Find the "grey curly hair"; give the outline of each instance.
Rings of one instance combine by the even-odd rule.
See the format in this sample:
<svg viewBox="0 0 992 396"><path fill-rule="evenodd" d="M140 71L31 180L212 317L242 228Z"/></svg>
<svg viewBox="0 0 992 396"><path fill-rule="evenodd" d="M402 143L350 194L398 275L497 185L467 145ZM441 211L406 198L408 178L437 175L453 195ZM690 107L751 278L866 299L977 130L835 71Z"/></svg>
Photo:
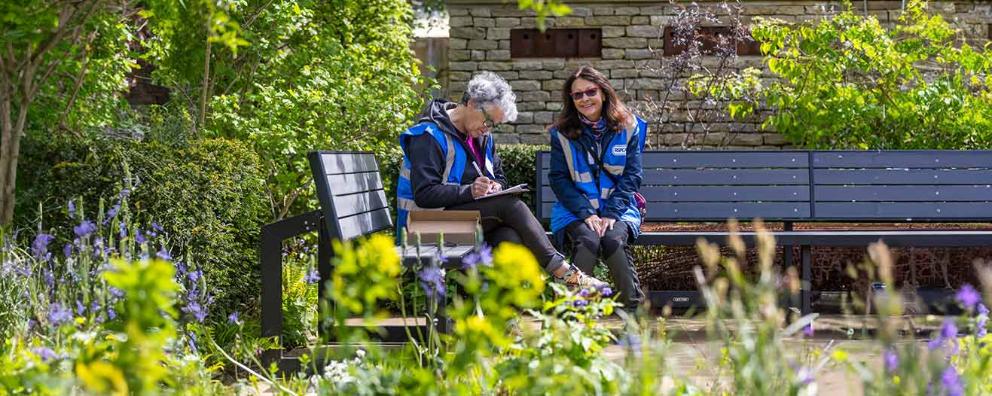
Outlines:
<svg viewBox="0 0 992 396"><path fill-rule="evenodd" d="M465 104L470 100L480 106L496 106L504 112L506 122L511 122L516 120L518 114L515 102L516 97L512 90L511 86L501 77L495 73L487 71L483 71L474 75L468 83L465 91L462 97L462 103Z"/></svg>

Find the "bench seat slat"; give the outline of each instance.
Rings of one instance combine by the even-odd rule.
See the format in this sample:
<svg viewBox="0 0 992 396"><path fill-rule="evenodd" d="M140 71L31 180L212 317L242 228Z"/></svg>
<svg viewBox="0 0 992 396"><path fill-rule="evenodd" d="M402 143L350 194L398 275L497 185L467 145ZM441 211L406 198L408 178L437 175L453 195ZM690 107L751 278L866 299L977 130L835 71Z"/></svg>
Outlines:
<svg viewBox="0 0 992 396"><path fill-rule="evenodd" d="M992 168L992 151L982 151L978 150L962 151L941 150L939 151L825 151L813 152L813 167L818 168L830 167L835 168L850 168L854 167L879 168L905 167L912 168Z"/></svg>
<svg viewBox="0 0 992 396"><path fill-rule="evenodd" d="M642 156L642 166L652 168L697 168L701 167L712 168L799 168L806 169L808 165L808 152L750 152L728 151L710 151L690 152L680 151L678 152L645 152Z"/></svg>
<svg viewBox="0 0 992 396"><path fill-rule="evenodd" d="M816 184L835 184L885 185L908 184L937 185L950 185L954 184L967 185L992 184L992 169L922 169L895 168L891 169L814 169L814 179Z"/></svg>
<svg viewBox="0 0 992 396"><path fill-rule="evenodd" d="M816 200L820 202L833 201L843 202L862 201L910 202L961 201L984 202L992 200L992 185L964 186L929 186L921 185L875 186L818 186L814 187Z"/></svg>

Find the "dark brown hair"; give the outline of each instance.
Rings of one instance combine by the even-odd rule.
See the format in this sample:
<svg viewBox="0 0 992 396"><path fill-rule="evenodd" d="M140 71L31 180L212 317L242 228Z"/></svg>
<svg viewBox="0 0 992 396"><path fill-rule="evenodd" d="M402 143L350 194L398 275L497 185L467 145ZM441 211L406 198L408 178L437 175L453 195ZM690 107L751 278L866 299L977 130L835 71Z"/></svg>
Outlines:
<svg viewBox="0 0 992 396"><path fill-rule="evenodd" d="M581 134L583 124L580 119L580 114L577 109L571 94L572 85L576 79L580 78L591 82L597 85L602 96L602 115L606 121L608 130L616 132L622 129L630 123L632 115L627 108L619 98L615 90L607 79L602 73L590 66L581 66L565 81L562 92L562 109L554 125L556 129L570 139L577 139Z"/></svg>

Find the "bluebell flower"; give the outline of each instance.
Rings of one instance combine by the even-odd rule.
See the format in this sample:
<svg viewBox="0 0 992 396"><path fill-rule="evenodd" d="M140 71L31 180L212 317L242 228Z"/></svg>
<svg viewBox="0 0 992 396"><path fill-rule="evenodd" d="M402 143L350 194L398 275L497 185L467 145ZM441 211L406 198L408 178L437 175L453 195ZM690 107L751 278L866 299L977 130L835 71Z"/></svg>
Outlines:
<svg viewBox="0 0 992 396"><path fill-rule="evenodd" d="M599 291L601 295L605 297L609 297L613 295L614 292L612 290L609 286L604 286L599 287Z"/></svg>
<svg viewBox="0 0 992 396"><path fill-rule="evenodd" d="M42 233L37 235L34 240L31 247L33 256L39 260L43 260L47 261L51 257L48 251L48 246L55 238L51 235Z"/></svg>
<svg viewBox="0 0 992 396"><path fill-rule="evenodd" d="M426 266L418 274L418 278L425 294L429 297L433 297L437 299L442 299L445 297L446 291L444 280L444 276L441 269L436 266Z"/></svg>
<svg viewBox="0 0 992 396"><path fill-rule="evenodd" d="M114 299L119 299L124 297L124 293L123 290L117 288L112 286L111 285L108 289L112 297L116 298Z"/></svg>
<svg viewBox="0 0 992 396"><path fill-rule="evenodd" d="M231 313L228 317L228 321L230 324L239 325L242 323L239 319L239 315L237 311Z"/></svg>
<svg viewBox="0 0 992 396"><path fill-rule="evenodd" d="M76 208L73 200L69 200L68 203L68 213L70 218L74 218L76 214Z"/></svg>
<svg viewBox="0 0 992 396"><path fill-rule="evenodd" d="M886 372L893 373L898 367L899 363L899 359L898 354L891 348L886 350L883 354L883 361Z"/></svg>
<svg viewBox="0 0 992 396"><path fill-rule="evenodd" d="M156 254L157 258L164 260L170 261L172 260L172 256L171 255L166 248L162 247Z"/></svg>
<svg viewBox="0 0 992 396"><path fill-rule="evenodd" d="M981 300L980 296L976 289L969 284L964 284L958 292L956 293L955 298L966 310L972 310Z"/></svg>
<svg viewBox="0 0 992 396"><path fill-rule="evenodd" d="M492 263L492 247L484 243L479 248L474 250L463 258L462 263L462 268L465 270L475 269L479 264L488 265Z"/></svg>
<svg viewBox="0 0 992 396"><path fill-rule="evenodd" d="M85 220L79 225L74 227L73 230L75 234L78 238L83 238L91 234L97 230L96 224L89 220Z"/></svg>
<svg viewBox="0 0 992 396"><path fill-rule="evenodd" d="M85 307L83 303L79 300L77 299L75 303L76 303L76 315L81 316L85 313Z"/></svg>
<svg viewBox="0 0 992 396"><path fill-rule="evenodd" d="M54 275L51 270L47 269L43 269L43 276L44 282L49 290L50 291L54 291L55 282Z"/></svg>
<svg viewBox="0 0 992 396"><path fill-rule="evenodd" d="M109 320L112 320L116 318L117 316L117 314L114 308L108 306L106 313Z"/></svg>
<svg viewBox="0 0 992 396"><path fill-rule="evenodd" d="M164 229L160 224L156 222L152 222L152 228L155 232L160 233L164 232Z"/></svg>
<svg viewBox="0 0 992 396"><path fill-rule="evenodd" d="M584 298L588 297L592 292L587 288L583 288L578 292L578 296Z"/></svg>
<svg viewBox="0 0 992 396"><path fill-rule="evenodd" d="M51 360L54 360L57 356L53 350L47 347L41 346L43 347L38 347L32 348L32 352L40 358L43 362L47 362Z"/></svg>
<svg viewBox="0 0 992 396"><path fill-rule="evenodd" d="M188 277L191 282L198 282L201 277L202 277L202 270L197 269L197 270L192 271L188 272Z"/></svg>
<svg viewBox="0 0 992 396"><path fill-rule="evenodd" d="M105 219L103 223L104 225L108 225L112 219L116 217L120 209L120 201L113 206L106 212Z"/></svg>
<svg viewBox="0 0 992 396"><path fill-rule="evenodd" d="M203 323L207 315L206 311L198 302L194 301L190 301L186 306L182 308L182 311L187 313L193 316L195 320L199 323Z"/></svg>
<svg viewBox="0 0 992 396"><path fill-rule="evenodd" d="M128 197L130 193L130 189L125 188L121 190L119 194L119 199L123 199Z"/></svg>
<svg viewBox="0 0 992 396"><path fill-rule="evenodd" d="M54 326L59 326L72 320L73 319L72 312L62 306L62 304L56 302L56 303L51 304L48 317L50 323Z"/></svg>
<svg viewBox="0 0 992 396"><path fill-rule="evenodd" d="M964 388L961 379L956 370L953 366L949 365L944 371L941 377L941 383L945 391L947 396L960 396L964 395Z"/></svg>
<svg viewBox="0 0 992 396"><path fill-rule="evenodd" d="M581 299L577 299L572 302L573 307L580 308L587 306L589 302L587 301L589 300Z"/></svg>
<svg viewBox="0 0 992 396"><path fill-rule="evenodd" d="M144 244L147 240L140 229L136 229L135 234L135 242L139 244Z"/></svg>
<svg viewBox="0 0 992 396"><path fill-rule="evenodd" d="M939 333L936 338L928 342L928 347L930 350L934 350L944 345L949 340L955 339L957 335L957 328L953 320L948 318L944 321Z"/></svg>
<svg viewBox="0 0 992 396"><path fill-rule="evenodd" d="M986 336L987 332L987 324L989 317L989 311L983 303L978 303L977 309L978 317L976 323L976 336L980 338Z"/></svg>
<svg viewBox="0 0 992 396"><path fill-rule="evenodd" d="M63 248L63 253L65 258L67 258L71 257L73 251L73 247L71 243L66 243Z"/></svg>
<svg viewBox="0 0 992 396"><path fill-rule="evenodd" d="M127 230L127 228L123 221L119 225L119 236L120 238L124 238L128 235Z"/></svg>
<svg viewBox="0 0 992 396"><path fill-rule="evenodd" d="M315 284L319 282L320 280L320 276L319 272L315 269L312 269L312 270L308 272L304 278L304 281L308 284Z"/></svg>

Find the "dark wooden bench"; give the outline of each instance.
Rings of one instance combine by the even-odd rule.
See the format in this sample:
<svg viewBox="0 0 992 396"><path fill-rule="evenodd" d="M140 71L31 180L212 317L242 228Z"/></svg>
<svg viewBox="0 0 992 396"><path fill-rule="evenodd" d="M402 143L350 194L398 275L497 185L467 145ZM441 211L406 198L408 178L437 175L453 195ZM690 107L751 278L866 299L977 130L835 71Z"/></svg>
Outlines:
<svg viewBox="0 0 992 396"><path fill-rule="evenodd" d="M262 337L280 336L282 329L282 244L284 240L315 231L318 235L318 269L321 285L331 277L333 253L331 240L346 241L378 232L393 231L392 210L388 204L377 162L373 154L368 152L348 152L321 151L309 153L308 158L314 178L320 209L263 226L261 230L260 260L262 281L261 304ZM396 248L406 266L424 264L438 256L437 244L425 244L419 247ZM460 267L462 258L472 250L473 246L442 246L445 259L444 267ZM382 341L398 341L407 339L404 326L382 326L386 333ZM442 332L447 324L447 320L439 320ZM318 289L320 298L324 299L324 287ZM434 317L443 316L443 312L437 312ZM269 351L281 355L281 351ZM269 356L269 360L279 357Z"/></svg>
<svg viewBox="0 0 992 396"><path fill-rule="evenodd" d="M794 230L795 223L897 223L920 222L971 223L992 221L992 151L650 151L643 154L643 179L641 192L648 201L648 222L724 222L731 218L746 222L759 218L769 222L783 222L783 230L772 232L778 244L784 247L784 263L793 265L792 246L800 246L801 309L804 314L811 311L810 281L811 277L811 246L864 246L880 240L891 246L952 247L992 246L992 230ZM690 246L699 238L725 244L728 231L672 231L668 232L645 232L633 243L642 245ZM536 183L535 210L539 219L548 219L556 198L548 183L549 152L539 152L536 158ZM653 305L681 307L702 304L698 291L647 291ZM754 232L741 232L745 241L753 246Z"/></svg>

